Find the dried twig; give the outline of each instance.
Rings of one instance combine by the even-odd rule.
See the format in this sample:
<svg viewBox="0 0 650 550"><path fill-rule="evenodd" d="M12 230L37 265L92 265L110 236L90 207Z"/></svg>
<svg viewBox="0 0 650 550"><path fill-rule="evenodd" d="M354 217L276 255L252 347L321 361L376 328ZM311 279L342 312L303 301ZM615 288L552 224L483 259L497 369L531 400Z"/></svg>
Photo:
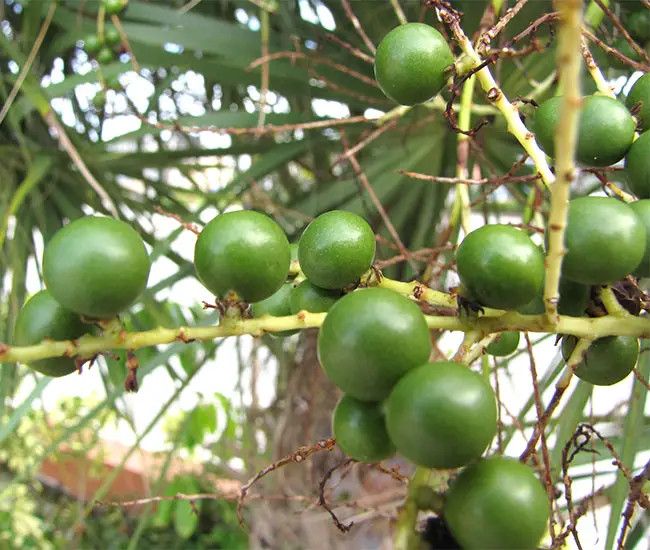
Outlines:
<svg viewBox="0 0 650 550"><path fill-rule="evenodd" d="M354 154L349 152L349 145L345 136L345 132L342 132L341 139L345 150L354 171L359 181L370 197L373 204L379 213L387 229L396 243L401 254L410 258L410 254L407 250L384 208L369 182ZM417 267L411 258L409 263L417 273Z"/></svg>
<svg viewBox="0 0 650 550"><path fill-rule="evenodd" d="M191 232L197 235L199 235L201 231L195 224L184 222L180 216L166 211L160 206L155 206L154 209L155 211L164 216L172 219L178 222L182 227Z"/></svg>
<svg viewBox="0 0 650 550"><path fill-rule="evenodd" d="M301 446L295 451L275 462L267 466L259 472L244 485L241 488L238 500L237 509L237 513L241 527L244 527L245 523L243 517L243 506L248 490L258 481L270 473L290 463L301 463L308 459L317 452L326 451L330 452L335 448L336 442L334 438L330 438L325 440L321 440L311 446Z"/></svg>
<svg viewBox="0 0 650 550"><path fill-rule="evenodd" d="M348 1L349 0L341 0L341 3L349 19L366 46L373 55L376 53L376 49L369 37L368 37L358 19L352 10Z"/></svg>
<svg viewBox="0 0 650 550"><path fill-rule="evenodd" d="M337 464L328 470L319 484L319 493L318 504L328 512L338 530L343 533L347 533L351 529L355 522L351 522L347 525L341 522L326 501L324 494L326 484L334 472L340 468L344 468L349 465L357 462L355 459L347 458Z"/></svg>

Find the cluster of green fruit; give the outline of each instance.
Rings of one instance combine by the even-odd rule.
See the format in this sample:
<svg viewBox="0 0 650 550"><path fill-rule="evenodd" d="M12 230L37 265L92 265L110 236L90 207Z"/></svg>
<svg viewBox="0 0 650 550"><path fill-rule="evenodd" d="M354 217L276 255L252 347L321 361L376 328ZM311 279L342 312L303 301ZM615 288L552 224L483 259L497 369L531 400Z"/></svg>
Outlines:
<svg viewBox="0 0 650 550"><path fill-rule="evenodd" d="M624 172L630 189L638 198L650 198L650 133L645 131L650 128L650 74L646 74L635 82L625 100L625 104L611 97L596 94L584 98L579 118L576 160L582 165L588 167L607 167L624 159ZM535 113L534 128L536 138L541 148L550 156L554 156L554 143L557 127L561 117L561 95L547 100L541 104ZM636 139L636 128L643 133Z"/></svg>
<svg viewBox="0 0 650 550"><path fill-rule="evenodd" d="M150 260L145 245L136 230L126 223L112 218L90 216L75 220L58 231L45 247L42 260L43 276L46 288L32 296L24 305L17 316L14 331L14 344L22 346L35 345L47 340L75 340L95 330L97 321L110 320L134 303L146 287L150 270ZM57 377L68 375L78 369L75 361L68 357L54 357L31 362L30 367L48 376Z"/></svg>
<svg viewBox="0 0 650 550"><path fill-rule="evenodd" d="M483 548L487 539L492 547L515 548L535 546L543 534L549 514L544 488L530 469L513 460L499 457L480 459L497 432L497 408L494 394L486 380L463 364L451 362L430 363L431 338L424 314L414 302L387 288L361 288L351 291L362 275L371 267L375 252L375 236L366 221L353 213L338 211L324 213L309 224L301 236L294 254L300 271L295 279L288 281L292 250L282 229L269 218L256 212L238 211L220 215L205 226L196 243L194 260L198 277L208 289L226 302L241 299L252 302L251 313L255 317L303 312L328 312L318 334L318 357L328 378L344 393L333 413L333 432L341 449L349 456L364 462L378 462L398 452L416 464L431 468L451 469L468 465L448 493L444 516L455 536L467 548ZM472 507L475 515L488 518L495 502L510 510L507 521L492 521L481 536L475 528L468 532L466 508ZM477 499L476 486L487 487Z"/></svg>
<svg viewBox="0 0 650 550"><path fill-rule="evenodd" d="M104 65L112 62L120 51L120 47L122 40L118 29L112 26L103 30L103 37L98 34L93 34L89 35L84 38L84 50L90 58L95 58L99 64ZM102 4L107 15L117 15L123 11L127 4L128 0L103 0Z"/></svg>
<svg viewBox="0 0 650 550"><path fill-rule="evenodd" d="M641 200L628 204L613 198L588 196L570 200L565 239L566 253L563 258L558 309L560 314L578 317L589 315L588 305L594 289L620 281L630 274L645 277L650 276L650 200ZM545 276L543 251L523 231L508 225L495 224L482 227L468 234L458 248L456 255L457 269L461 282L460 296L472 304L506 310L515 310L524 314L540 314L544 312L543 291ZM596 340L574 372L579 378L595 385L611 385L621 381L631 373L637 361L639 350L638 338L626 336L612 336ZM517 348L518 333L504 333L495 355L505 355ZM576 343L574 337L564 337L562 347L564 356L567 360Z"/></svg>
<svg viewBox="0 0 650 550"><path fill-rule="evenodd" d="M94 58L102 65L108 64L115 60L116 56L120 52L121 38L120 34L116 28L112 26L104 29L102 40L97 34L91 34L84 38L84 50L90 58Z"/></svg>

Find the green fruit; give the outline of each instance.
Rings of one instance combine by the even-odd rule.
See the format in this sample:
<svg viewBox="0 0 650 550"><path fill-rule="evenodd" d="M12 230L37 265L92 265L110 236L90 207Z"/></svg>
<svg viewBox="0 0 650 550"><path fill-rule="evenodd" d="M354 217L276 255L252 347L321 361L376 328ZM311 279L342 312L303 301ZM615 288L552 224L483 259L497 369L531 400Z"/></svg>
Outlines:
<svg viewBox="0 0 650 550"><path fill-rule="evenodd" d="M640 131L644 131L650 128L650 73L646 73L636 81L630 90L626 100L626 106L631 110L639 104L639 110L635 116L639 122L638 126Z"/></svg>
<svg viewBox="0 0 650 550"><path fill-rule="evenodd" d="M121 85L120 81L118 77L113 77L105 81L106 89L116 90L120 90L121 89Z"/></svg>
<svg viewBox="0 0 650 550"><path fill-rule="evenodd" d="M300 239L298 252L300 267L307 278L314 284L325 289L340 289L357 281L370 267L374 259L376 245L373 231L366 221L358 215L346 211L334 210L320 215L308 225Z"/></svg>
<svg viewBox="0 0 650 550"><path fill-rule="evenodd" d="M453 362L426 363L412 370L401 378L385 402L386 424L391 439L400 453L415 464L429 468L442 469L458 468L476 459L482 455L497 432L497 409L495 396L491 388L480 375L472 371L465 365Z"/></svg>
<svg viewBox="0 0 650 550"><path fill-rule="evenodd" d="M300 311L306 311L314 313L319 313L326 312L340 299L342 295L340 291L323 289L314 285L309 280L304 280L294 290L291 297L291 313L296 314Z"/></svg>
<svg viewBox="0 0 650 550"><path fill-rule="evenodd" d="M91 325L84 323L78 315L61 306L51 295L47 290L42 290L31 297L22 307L16 319L13 338L16 346L26 346L40 344L47 338L57 341L74 340L91 331ZM59 377L67 375L75 371L76 367L73 359L66 357L55 357L31 362L28 366L34 370L50 377Z"/></svg>
<svg viewBox="0 0 650 550"><path fill-rule="evenodd" d="M633 272L633 274L639 277L650 277L650 200L646 199L644 200L640 200L629 204L630 208L639 216L645 228L646 236L646 248L644 257L637 268Z"/></svg>
<svg viewBox="0 0 650 550"><path fill-rule="evenodd" d="M459 474L447 492L443 513L447 524L451 532L465 550L520 550L537 548L547 528L549 519L549 506L547 494L542 484L529 467L511 458L495 456L470 464Z"/></svg>
<svg viewBox="0 0 650 550"><path fill-rule="evenodd" d="M513 353L518 347L520 339L520 333L518 332L506 331L508 332L503 332L493 341L486 347L486 352L493 356L507 356Z"/></svg>
<svg viewBox="0 0 650 550"><path fill-rule="evenodd" d="M333 433L338 446L347 456L365 463L372 463L379 462L390 457L395 453L395 449L386 431L385 420L379 403L360 401L344 394L333 411Z"/></svg>
<svg viewBox="0 0 650 550"><path fill-rule="evenodd" d="M585 97L579 117L578 140L576 158L581 165L600 167L608 166L616 163L624 157L633 142L636 123L622 103L611 97L595 95ZM551 157L555 157L554 148L555 131L561 116L561 96L556 96L542 103L535 113L534 128L537 140L541 148Z"/></svg>
<svg viewBox="0 0 650 550"><path fill-rule="evenodd" d="M287 279L290 262L290 252L288 240L282 228L268 216L254 211L241 210L220 214L208 223L201 232L195 245L194 260L197 276L204 286L219 298L224 298L229 292L235 292L242 301L257 302L266 299L277 291Z"/></svg>
<svg viewBox="0 0 650 550"><path fill-rule="evenodd" d="M94 56L101 50L103 45L102 42L97 35L88 35L84 40L84 51L90 56Z"/></svg>
<svg viewBox="0 0 650 550"><path fill-rule="evenodd" d="M560 315L564 315L576 317L584 316L590 296L590 286L581 284L573 281L561 275L559 289L560 299L558 305L558 311ZM545 312L545 308L543 296L544 290L544 283L537 296L534 300L522 307L517 309L518 313L530 315L539 315Z"/></svg>
<svg viewBox="0 0 650 550"><path fill-rule="evenodd" d="M121 43L121 36L118 30L114 27L109 27L111 28L106 29L104 34L104 38L107 45L111 46L115 46Z"/></svg>
<svg viewBox="0 0 650 550"><path fill-rule="evenodd" d="M93 106L96 110L100 110L104 109L107 100L106 95L104 91L99 91L93 98L92 102Z"/></svg>
<svg viewBox="0 0 650 550"><path fill-rule="evenodd" d="M103 64L108 64L112 62L115 58L115 52L111 48L107 47L103 47L98 53L96 57L98 63Z"/></svg>
<svg viewBox="0 0 650 550"><path fill-rule="evenodd" d="M565 245L567 252L563 259L562 268L563 275L579 283L591 285L607 285L624 278L638 267L645 253L646 245L645 229L640 219L628 205L614 198L586 196L571 200L569 204L568 220L565 235Z"/></svg>
<svg viewBox="0 0 650 550"><path fill-rule="evenodd" d="M407 23L393 29L383 39L377 48L374 69L377 82L386 96L401 105L413 105L426 102L438 94L443 87L448 77L446 69L454 63L454 58L450 48L442 34L431 26L420 23Z"/></svg>
<svg viewBox="0 0 650 550"><path fill-rule="evenodd" d="M626 156L624 164L624 171L626 178L628 187L633 194L642 199L650 199L650 132L645 132L638 137L635 141Z"/></svg>
<svg viewBox="0 0 650 550"><path fill-rule="evenodd" d="M285 283L273 294L269 297L261 301L251 304L251 312L254 318L260 318L266 316L273 316L277 317L288 316L292 314L291 310L290 301L294 288L293 283ZM299 330L288 330L290 331L272 332L268 333L273 337L282 338L290 336L299 332Z"/></svg>
<svg viewBox="0 0 650 550"><path fill-rule="evenodd" d="M584 358L576 368L575 375L586 382L599 386L608 386L616 384L626 378L633 370L639 356L639 342L637 338L629 336L614 336L597 339L590 345ZM567 362L578 340L574 336L563 337L562 346L562 352L564 358Z"/></svg>
<svg viewBox="0 0 650 550"><path fill-rule="evenodd" d="M102 319L111 318L133 304L146 287L151 265L146 248L138 232L125 222L113 218L89 216L75 220L59 230L45 247L43 258L43 271L45 283L52 296L63 306L81 315Z"/></svg>
<svg viewBox="0 0 650 550"><path fill-rule="evenodd" d="M468 234L461 243L456 254L457 270L462 283L469 294L484 306L502 309L513 309L529 303L538 295L544 279L544 257L540 250L525 233L511 226L498 224L484 226Z"/></svg>
<svg viewBox="0 0 650 550"><path fill-rule="evenodd" d="M106 13L110 15L116 15L123 11L127 4L128 4L128 0L103 0L104 8Z"/></svg>
<svg viewBox="0 0 650 550"><path fill-rule="evenodd" d="M331 307L320 329L318 339L318 357L329 379L348 395L362 401L379 401L385 398L400 378L411 369L427 361L432 348L430 334L423 314L415 303L391 290L376 287L361 289L346 295Z"/></svg>
<svg viewBox="0 0 650 550"><path fill-rule="evenodd" d="M626 30L635 41L642 43L650 41L650 11L645 10L630 14L627 20Z"/></svg>

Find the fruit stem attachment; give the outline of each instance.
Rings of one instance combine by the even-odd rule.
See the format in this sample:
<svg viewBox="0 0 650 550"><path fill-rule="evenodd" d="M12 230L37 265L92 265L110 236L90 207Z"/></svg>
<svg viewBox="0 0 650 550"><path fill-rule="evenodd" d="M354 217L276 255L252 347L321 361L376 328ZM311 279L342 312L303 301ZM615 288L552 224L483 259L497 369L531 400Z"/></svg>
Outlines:
<svg viewBox="0 0 650 550"><path fill-rule="evenodd" d="M576 368L582 361L590 346L593 343L593 339L589 338L582 338L577 343L566 363L567 367L556 384L556 389L562 391L566 390L572 378Z"/></svg>
<svg viewBox="0 0 650 550"><path fill-rule="evenodd" d="M417 550L419 539L415 529L418 513L417 498L417 492L419 487L427 484L427 480L430 472L425 468L418 466L409 483L407 498L398 511L397 521L395 531L394 550Z"/></svg>
<svg viewBox="0 0 650 550"><path fill-rule="evenodd" d="M582 19L582 0L558 0L558 8L560 13L557 60L563 99L560 108L560 119L555 133L556 172L557 178L550 188L551 192L550 209L548 224L548 244L544 293L545 311L549 324L555 325L558 319L559 285L562 262L565 253L564 236L567 222L571 183L576 179L577 172L575 162L580 111L582 103L581 83L582 49L581 39Z"/></svg>
<svg viewBox="0 0 650 550"><path fill-rule="evenodd" d="M631 314L620 304L610 286L600 288L599 292L599 296L608 314L616 317L623 318L631 316Z"/></svg>

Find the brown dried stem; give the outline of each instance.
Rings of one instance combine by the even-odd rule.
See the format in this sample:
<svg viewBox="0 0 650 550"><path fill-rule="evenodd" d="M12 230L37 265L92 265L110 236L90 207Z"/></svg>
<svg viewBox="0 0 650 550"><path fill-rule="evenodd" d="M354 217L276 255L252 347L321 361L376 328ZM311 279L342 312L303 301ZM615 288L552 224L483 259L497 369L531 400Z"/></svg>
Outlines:
<svg viewBox="0 0 650 550"><path fill-rule="evenodd" d="M245 523L243 517L243 507L247 492L256 482L270 473L290 463L301 463L308 459L317 452L326 451L330 452L335 448L336 442L333 437L328 439L319 441L311 446L304 446L300 447L295 451L275 462L265 467L252 478L241 488L238 500L237 509L237 513L241 527L244 527Z"/></svg>

